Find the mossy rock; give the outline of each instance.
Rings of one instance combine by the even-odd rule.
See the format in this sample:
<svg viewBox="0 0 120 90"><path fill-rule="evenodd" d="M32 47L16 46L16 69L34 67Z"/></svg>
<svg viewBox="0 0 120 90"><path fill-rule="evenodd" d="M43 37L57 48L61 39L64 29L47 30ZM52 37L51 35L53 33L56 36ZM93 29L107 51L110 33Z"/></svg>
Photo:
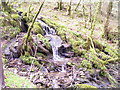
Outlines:
<svg viewBox="0 0 120 90"><path fill-rule="evenodd" d="M23 20L24 18L26 22L29 22L29 17L25 16L23 16Z"/></svg>
<svg viewBox="0 0 120 90"><path fill-rule="evenodd" d="M87 60L83 60L80 65L80 66L77 67L83 67L88 69L92 69L92 63L91 65L90 61Z"/></svg>
<svg viewBox="0 0 120 90"><path fill-rule="evenodd" d="M2 60L3 64L7 64L8 63L8 59L7 59L4 57L2 57Z"/></svg>
<svg viewBox="0 0 120 90"><path fill-rule="evenodd" d="M18 34L19 34L20 30L20 29L21 28L17 27L12 28L16 30L15 32L10 32L10 37L13 38Z"/></svg>
<svg viewBox="0 0 120 90"><path fill-rule="evenodd" d="M99 52L98 55L100 58L100 59L105 60L111 59L111 57L103 52Z"/></svg>
<svg viewBox="0 0 120 90"><path fill-rule="evenodd" d="M11 20L10 22L13 27L19 27L19 22L14 20Z"/></svg>
<svg viewBox="0 0 120 90"><path fill-rule="evenodd" d="M36 86L29 81L29 80L24 77L21 77L16 74L13 73L9 71L6 71L4 72L5 76L5 82L7 87L12 88L36 88Z"/></svg>
<svg viewBox="0 0 120 90"><path fill-rule="evenodd" d="M119 54L118 54L117 50L111 47L112 46L108 46L103 50L109 54L107 55L109 55L114 58L117 58Z"/></svg>
<svg viewBox="0 0 120 90"><path fill-rule="evenodd" d="M11 24L10 20L4 19L2 19L1 22L1 26L10 26Z"/></svg>
<svg viewBox="0 0 120 90"><path fill-rule="evenodd" d="M66 33L67 29L66 31L67 28L66 27L61 25L56 22L52 21L49 19L43 18L43 22L44 20L49 26L54 28L59 36L60 36L63 41L66 41Z"/></svg>
<svg viewBox="0 0 120 90"><path fill-rule="evenodd" d="M39 22L35 22L33 26L32 31L36 34L42 34L43 36L44 32L43 30L42 27Z"/></svg>
<svg viewBox="0 0 120 90"><path fill-rule="evenodd" d="M40 40L43 42L45 47L49 50L51 50L52 49L50 44L48 40L43 36L41 34L37 34L37 36L39 39Z"/></svg>
<svg viewBox="0 0 120 90"><path fill-rule="evenodd" d="M11 38L11 39L14 38L20 31L19 27L6 26L6 27L4 27L4 29L2 30L2 33L1 33L1 38L6 38L7 39L7 38ZM8 37L6 38L6 37Z"/></svg>
<svg viewBox="0 0 120 90"><path fill-rule="evenodd" d="M20 59L26 64L27 64L31 65L32 63L37 66L42 66L38 63L40 62L34 57L30 56L20 56Z"/></svg>
<svg viewBox="0 0 120 90"><path fill-rule="evenodd" d="M42 56L44 59L46 56L44 54L40 53L36 53L36 56L40 57L40 55L42 60Z"/></svg>
<svg viewBox="0 0 120 90"><path fill-rule="evenodd" d="M99 57L93 54L90 54L90 62L92 62L94 68L101 69L103 69L104 65L108 63L107 62L99 58L97 58Z"/></svg>
<svg viewBox="0 0 120 90"><path fill-rule="evenodd" d="M78 88L96 88L97 90L97 87L91 85L85 84L76 84L75 87Z"/></svg>
<svg viewBox="0 0 120 90"><path fill-rule="evenodd" d="M76 40L72 38L69 38L69 41L72 46L72 50L75 54L76 55L81 55L87 52L86 51L85 49L80 49L80 46L85 42L82 40Z"/></svg>
<svg viewBox="0 0 120 90"><path fill-rule="evenodd" d="M19 20L20 18L18 14L12 14L11 17L15 20Z"/></svg>

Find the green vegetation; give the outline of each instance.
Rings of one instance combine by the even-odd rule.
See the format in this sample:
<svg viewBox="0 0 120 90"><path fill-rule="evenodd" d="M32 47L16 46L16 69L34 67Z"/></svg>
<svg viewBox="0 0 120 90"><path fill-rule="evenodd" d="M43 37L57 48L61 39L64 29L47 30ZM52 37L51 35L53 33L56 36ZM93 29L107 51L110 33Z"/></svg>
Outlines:
<svg viewBox="0 0 120 90"><path fill-rule="evenodd" d="M24 77L21 77L16 74L13 73L9 71L5 71L5 78L6 86L10 88L36 88L36 86L32 84L29 80Z"/></svg>
<svg viewBox="0 0 120 90"><path fill-rule="evenodd" d="M87 60L83 60L80 65L79 67L84 67L90 69L92 69L92 64Z"/></svg>
<svg viewBox="0 0 120 90"><path fill-rule="evenodd" d="M33 26L32 31L36 34L42 34L43 36L44 33L42 27L39 22L35 22Z"/></svg>
<svg viewBox="0 0 120 90"><path fill-rule="evenodd" d="M15 37L20 31L21 30L17 27L10 26L6 26L5 28L4 26L4 29L1 34L1 38L12 38L10 39L14 38L15 38Z"/></svg>
<svg viewBox="0 0 120 90"><path fill-rule="evenodd" d="M75 87L80 88L96 88L97 90L97 87L91 85L83 84L76 84Z"/></svg>
<svg viewBox="0 0 120 90"><path fill-rule="evenodd" d="M37 66L42 66L38 63L40 62L34 57L30 56L21 56L20 58L25 64L29 64L29 65L33 64Z"/></svg>

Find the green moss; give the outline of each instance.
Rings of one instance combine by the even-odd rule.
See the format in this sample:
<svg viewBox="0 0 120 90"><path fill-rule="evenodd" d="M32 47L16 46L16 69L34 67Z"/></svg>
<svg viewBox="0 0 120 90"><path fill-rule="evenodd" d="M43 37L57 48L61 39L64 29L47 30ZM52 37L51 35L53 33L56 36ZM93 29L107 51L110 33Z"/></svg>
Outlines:
<svg viewBox="0 0 120 90"><path fill-rule="evenodd" d="M8 62L8 58L7 60L4 56L2 59L3 64L7 64Z"/></svg>
<svg viewBox="0 0 120 90"><path fill-rule="evenodd" d="M28 23L29 21L29 17L25 16L23 16L23 20L24 18Z"/></svg>
<svg viewBox="0 0 120 90"><path fill-rule="evenodd" d="M1 37L3 38L7 37L10 38L14 38L20 31L21 30L17 27L8 26L4 27L4 29L2 30Z"/></svg>
<svg viewBox="0 0 120 90"><path fill-rule="evenodd" d="M1 26L10 26L11 24L9 20L3 19L1 21Z"/></svg>
<svg viewBox="0 0 120 90"><path fill-rule="evenodd" d="M34 65L41 66L36 58L31 56L20 56L20 59L26 64L32 64L33 62Z"/></svg>
<svg viewBox="0 0 120 90"><path fill-rule="evenodd" d="M19 27L19 25L18 21L12 20L10 22L13 27Z"/></svg>
<svg viewBox="0 0 120 90"><path fill-rule="evenodd" d="M102 60L107 60L111 58L108 54L107 56L104 52L99 52L98 55Z"/></svg>
<svg viewBox="0 0 120 90"><path fill-rule="evenodd" d="M118 57L118 53L116 49L112 48L111 46L107 46L105 49L106 53L107 51L109 55L114 58Z"/></svg>
<svg viewBox="0 0 120 90"><path fill-rule="evenodd" d="M95 47L99 48L98 49L102 51L103 50L105 45L101 42L97 40L94 40L94 43Z"/></svg>
<svg viewBox="0 0 120 90"><path fill-rule="evenodd" d="M42 27L39 22L35 22L33 26L32 31L36 34L42 34L43 36L44 32L43 30Z"/></svg>
<svg viewBox="0 0 120 90"><path fill-rule="evenodd" d="M92 69L92 63L91 65L90 61L86 60L83 60L80 65L79 67L84 67L88 69Z"/></svg>
<svg viewBox="0 0 120 90"><path fill-rule="evenodd" d="M5 78L6 76L5 80L6 86L10 88L36 88L36 86L29 81L29 80L24 77L21 77L9 71L5 71Z"/></svg>
<svg viewBox="0 0 120 90"><path fill-rule="evenodd" d="M15 20L21 19L20 18L18 14L17 14L12 14L11 17Z"/></svg>
<svg viewBox="0 0 120 90"><path fill-rule="evenodd" d="M91 85L85 84L76 84L75 87L78 88L98 88L96 87Z"/></svg>
<svg viewBox="0 0 120 90"><path fill-rule="evenodd" d="M40 57L40 56L44 58L46 57L44 54L40 53L36 53L36 56Z"/></svg>
<svg viewBox="0 0 120 90"><path fill-rule="evenodd" d="M66 27L61 25L56 22L54 22L49 19L44 18L43 20L50 26L54 27L57 33L61 38L64 42L66 39L66 34L67 28Z"/></svg>
<svg viewBox="0 0 120 90"><path fill-rule="evenodd" d="M10 32L11 38L13 38L20 32L20 28L18 27L13 27L15 28L10 28L16 30L15 32Z"/></svg>

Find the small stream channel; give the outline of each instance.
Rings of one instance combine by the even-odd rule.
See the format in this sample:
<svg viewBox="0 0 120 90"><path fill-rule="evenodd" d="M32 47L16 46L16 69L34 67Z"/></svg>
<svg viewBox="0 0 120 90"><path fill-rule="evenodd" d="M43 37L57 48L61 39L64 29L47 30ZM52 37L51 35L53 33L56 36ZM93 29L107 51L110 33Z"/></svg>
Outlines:
<svg viewBox="0 0 120 90"><path fill-rule="evenodd" d="M51 28L45 23L41 20L39 19L40 20L36 20L42 25L44 32L45 30L45 37L48 38L50 43L52 47L53 55L53 59L54 61L58 61L65 60L63 58L59 56L58 52L58 48L62 46L62 42L61 38L57 35L56 34L55 30L52 28Z"/></svg>
<svg viewBox="0 0 120 90"><path fill-rule="evenodd" d="M48 81L52 83L51 85L53 85L50 87L54 88L65 87L64 85L69 86L73 84L74 83L78 83L92 85L98 87L106 87L110 86L110 82L109 84L108 80L103 80L102 82L102 78L101 78L94 73L93 75L88 73L90 72L86 71L86 69L82 68L78 70L73 67L67 67L66 63L67 63L69 59L66 58L59 55L59 47L61 47L63 43L63 42L59 36L57 35L55 30L49 26L43 21L40 19L35 20L40 23L45 33L44 37L48 39L51 45L53 54L53 58L52 58L51 62L59 64L57 68L58 68L57 71L53 69L53 70L51 69L52 67L56 69L56 65L55 67L53 63L51 66L43 66L41 70L38 71L41 73L35 72L33 73L36 75L32 75L32 72L31 75L32 76L34 76L32 80L31 80L34 84L38 83L42 83L46 85L48 84L47 80ZM10 49L14 44L14 48L17 41L15 37L14 39L13 39L9 42L7 46L4 50L4 54L8 55L8 58L11 52ZM43 76L47 75L47 78L40 76L39 74L43 74ZM66 84L66 80L68 79L68 84ZM38 78L38 76L41 77L43 78ZM58 85L60 84L64 86L62 86ZM95 78L98 77L99 77L99 79ZM21 35L24 36L24 35L25 34ZM15 51L14 51L14 52L18 53ZM14 56L11 57L14 58ZM14 50L13 48L12 50ZM63 82L60 82L61 81ZM105 82L107 83L104 83Z"/></svg>
<svg viewBox="0 0 120 90"><path fill-rule="evenodd" d="M58 50L60 46L61 48L63 41L61 39L56 33L54 29L50 27L43 21L39 19L35 20L40 23L45 33L44 37L45 36L48 40L49 39L50 44L51 44L53 55L53 60L56 61L63 61L66 59L64 58L60 56L59 57L59 53ZM64 62L61 66L62 67L61 71L62 70L61 72L66 72L64 68L65 67L64 63L65 64Z"/></svg>

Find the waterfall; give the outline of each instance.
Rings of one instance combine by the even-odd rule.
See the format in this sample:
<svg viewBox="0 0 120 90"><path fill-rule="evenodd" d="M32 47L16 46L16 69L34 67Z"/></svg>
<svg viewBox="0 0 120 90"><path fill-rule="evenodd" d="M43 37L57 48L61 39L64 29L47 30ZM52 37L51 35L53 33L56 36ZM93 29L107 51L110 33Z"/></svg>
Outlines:
<svg viewBox="0 0 120 90"><path fill-rule="evenodd" d="M54 29L49 27L47 24L40 20L37 20L37 23L38 21L41 25L45 33L45 37L51 38L50 39L50 43L52 47L53 56L53 60L56 61L60 61L65 60L63 58L59 56L58 52L58 48L62 45L62 41L60 37L57 35L56 34L55 30Z"/></svg>

